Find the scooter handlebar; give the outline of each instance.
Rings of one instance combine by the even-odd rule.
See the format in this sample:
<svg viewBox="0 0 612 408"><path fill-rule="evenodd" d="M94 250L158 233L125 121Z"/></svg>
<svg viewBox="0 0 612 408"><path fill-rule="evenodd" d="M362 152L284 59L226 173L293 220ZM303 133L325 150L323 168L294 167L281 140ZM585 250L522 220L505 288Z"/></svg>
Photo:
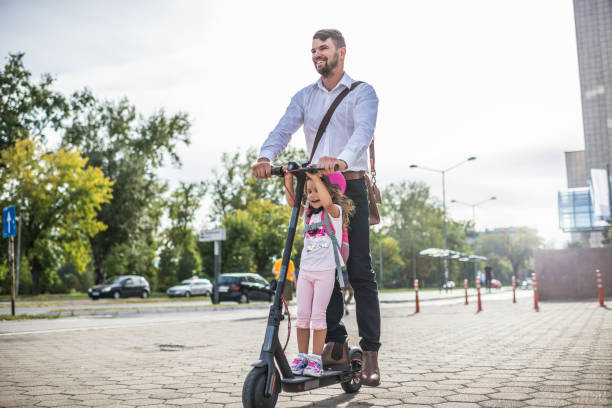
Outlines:
<svg viewBox="0 0 612 408"><path fill-rule="evenodd" d="M310 166L305 166L299 167L295 162L290 162L287 166L287 170L292 173L311 172L324 171L325 168ZM286 172L282 166L271 167L271 175L276 176L283 177ZM338 171L338 165L335 166L335 171Z"/></svg>
<svg viewBox="0 0 612 408"><path fill-rule="evenodd" d="M285 172L282 166L277 166L279 167L271 167L271 175L276 176L283 177L285 173Z"/></svg>

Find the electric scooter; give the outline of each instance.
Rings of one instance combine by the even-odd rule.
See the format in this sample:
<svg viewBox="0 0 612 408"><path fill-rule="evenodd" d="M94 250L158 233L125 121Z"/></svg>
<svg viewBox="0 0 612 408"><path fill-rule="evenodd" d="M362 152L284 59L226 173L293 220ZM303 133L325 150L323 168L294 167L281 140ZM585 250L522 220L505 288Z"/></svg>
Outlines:
<svg viewBox="0 0 612 408"><path fill-rule="evenodd" d="M297 178L297 186L295 192L295 205L293 206L278 279L273 302L270 308L267 326L259 360L253 363L253 367L247 376L243 386L242 399L244 408L273 408L276 404L281 389L286 392L301 392L340 383L344 391L348 393L355 393L361 388L360 377L362 362L362 352L360 348L350 348L349 353L350 365L342 366L324 367L324 371L321 377L297 376L293 374L279 339L279 325L284 318L282 309L284 301L281 297L285 283L303 195L306 181L306 172L325 170L321 168L300 166L293 162L289 162L286 170ZM282 177L286 174L282 167L272 167L272 175Z"/></svg>

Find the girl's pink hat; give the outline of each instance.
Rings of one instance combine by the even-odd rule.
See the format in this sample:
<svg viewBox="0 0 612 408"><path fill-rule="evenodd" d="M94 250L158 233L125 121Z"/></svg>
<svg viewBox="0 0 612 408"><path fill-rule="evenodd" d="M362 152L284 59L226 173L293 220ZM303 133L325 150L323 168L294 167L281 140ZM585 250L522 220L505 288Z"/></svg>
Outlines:
<svg viewBox="0 0 612 408"><path fill-rule="evenodd" d="M339 186L342 193L344 194L346 189L346 180L344 176L341 171L337 171L326 176L331 184L335 184Z"/></svg>

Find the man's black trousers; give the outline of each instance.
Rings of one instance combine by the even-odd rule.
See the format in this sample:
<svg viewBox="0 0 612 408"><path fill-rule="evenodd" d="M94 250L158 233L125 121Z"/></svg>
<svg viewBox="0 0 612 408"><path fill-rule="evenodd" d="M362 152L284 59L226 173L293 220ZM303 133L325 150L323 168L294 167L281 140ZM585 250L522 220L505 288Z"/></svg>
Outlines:
<svg viewBox="0 0 612 408"><path fill-rule="evenodd" d="M361 336L360 346L363 350L376 351L380 348L380 331L381 321L376 276L372 269L369 242L369 211L367 189L365 178L351 180L347 180L346 196L353 200L356 210L350 221L348 237L349 241L349 257L347 263L350 282L353 288L356 307L356 315L360 338ZM327 330L326 342L330 341L344 343L347 337L346 328L341 321L344 311L344 307L341 289L336 279L335 286L326 312Z"/></svg>

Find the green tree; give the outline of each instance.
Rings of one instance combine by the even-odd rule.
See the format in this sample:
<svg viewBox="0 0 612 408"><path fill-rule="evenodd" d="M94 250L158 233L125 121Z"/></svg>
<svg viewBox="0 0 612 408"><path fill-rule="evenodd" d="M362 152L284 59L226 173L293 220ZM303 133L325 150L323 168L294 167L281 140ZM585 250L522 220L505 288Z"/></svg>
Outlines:
<svg viewBox="0 0 612 408"><path fill-rule="evenodd" d="M159 277L160 289L165 289L180 281L195 275L200 275L202 271L202 264L197 245L197 237L192 226L196 212L200 206L200 202L205 192L203 183L182 183L171 195L168 205L169 217L171 225L165 232L166 241L160 255Z"/></svg>
<svg viewBox="0 0 612 408"><path fill-rule="evenodd" d="M74 93L70 101L71 116L63 137L63 144L70 146L78 146L90 160L89 165L99 167L114 183L112 201L104 205L97 216L109 228L91 238L96 283L120 271L140 271L150 278L155 274L154 262L158 245L157 240L164 205L163 196L168 186L160 182L154 171L164 163L164 157L169 156L175 165L180 166L180 159L176 151L179 144L189 144L189 133L190 125L187 115L182 112L168 117L162 109L148 117L137 114L135 108L125 98L118 102L98 101L88 89ZM129 255L123 269L104 269L112 266L109 257L114 259L127 251Z"/></svg>
<svg viewBox="0 0 612 408"><path fill-rule="evenodd" d="M384 205L380 207L383 218L382 233L392 237L398 242L400 255L405 266L405 276L412 276L412 268L414 262L417 267L417 275L419 279L432 281L434 274L434 270L426 260L417 256L420 250L430 247L442 247L442 214L435 201L430 194L429 187L422 183L404 181L397 184L390 184L383 191L383 199Z"/></svg>
<svg viewBox="0 0 612 408"><path fill-rule="evenodd" d="M223 271L256 271L266 276L270 274L272 259L279 256L283 247L290 215L290 210L285 201L285 191L282 178L277 177L261 180L253 177L252 166L258 156L256 148L249 148L244 152L224 153L222 157L222 165L220 170L213 170L213 175L206 183L207 193L212 203L210 217L211 223L220 224L227 230L227 240L223 242L222 257ZM290 161L301 163L306 162L307 154L303 149L288 147L275 161L275 165L284 165ZM213 273L213 243L199 243L198 248L203 260L204 269L210 277ZM299 249L301 244L299 240L295 242L292 259L299 266Z"/></svg>
<svg viewBox="0 0 612 408"><path fill-rule="evenodd" d="M224 243L223 264L228 266L230 270L254 271L264 276L270 276L273 258L278 257L284 247L291 210L287 205L278 205L269 200L253 200L248 203L245 209L237 210L232 213L226 214L222 223L227 232L227 239Z"/></svg>
<svg viewBox="0 0 612 408"><path fill-rule="evenodd" d="M525 269L529 267L534 250L542 246L542 239L537 235L537 230L526 227L518 227L501 231L481 235L478 241L477 246L479 254L486 256L492 260L492 266L495 268L494 262L498 263L498 273L495 275L508 282L511 276L507 273L503 273L504 259L510 267L510 271L518 280L518 274L521 269Z"/></svg>
<svg viewBox="0 0 612 408"><path fill-rule="evenodd" d="M287 234L288 223L291 215L291 209L286 205L278 205L268 200L262 201L253 201L248 204L246 210L249 214L252 221L252 229L254 230L253 239L251 244L254 254L253 258L256 270L259 274L266 275L271 272L273 258L279 256L284 246Z"/></svg>
<svg viewBox="0 0 612 408"><path fill-rule="evenodd" d="M443 213L439 201L431 195L429 187L421 182L409 182L403 181L397 184L390 184L383 191L383 199L384 205L380 207L384 219L381 229L382 233L394 238L398 243L400 256L404 265L404 276L412 281L413 272L416 268L417 278L426 282L439 284L441 280L440 265L439 261L417 255L421 250L432 247L443 248ZM449 249L461 252L465 251L466 233L466 225L447 218L447 244ZM453 273L460 271L460 267L449 261L450 278L453 279Z"/></svg>
<svg viewBox="0 0 612 408"><path fill-rule="evenodd" d="M256 200L269 200L273 203L279 205L285 205L285 192L282 177L272 177L268 179L256 179L253 174L252 167L258 157L258 151L254 148L249 148L243 153L239 151L233 154L226 153L222 154L222 170L213 170L213 177L206 182L212 202L212 208L210 214L211 221L218 222L231 211L245 209L250 202ZM307 160L307 153L302 149L297 149L290 146L274 161L276 165L285 165L292 160L300 164Z"/></svg>
<svg viewBox="0 0 612 408"><path fill-rule="evenodd" d="M396 239L390 236L385 236L379 231L372 229L370 231L370 244L373 268L377 271L379 279L381 268L383 272L383 281L378 283L381 287L385 286L390 287L393 282L403 287L408 286L411 279L411 275L407 275L408 271L400 255L400 248Z"/></svg>
<svg viewBox="0 0 612 408"><path fill-rule="evenodd" d="M254 239L254 231L252 227L252 219L247 210L238 210L233 213L228 214L222 219L222 224L226 231L226 239L222 244L221 260L222 264L222 272L240 272L255 271L254 262L254 249L251 245ZM207 243L209 248L208 253L212 253L212 243Z"/></svg>
<svg viewBox="0 0 612 408"><path fill-rule="evenodd" d="M59 131L62 127L62 123L69 113L69 106L64 96L60 93L56 92L51 89L54 79L48 74L43 75L38 84L33 83L30 72L25 69L23 62L24 52L15 54L9 54L8 61L0 73L0 151L5 150L14 143L16 139L24 137L38 140L44 143L46 131L51 130Z"/></svg>
<svg viewBox="0 0 612 408"><path fill-rule="evenodd" d="M17 139L12 146L3 151L0 161L0 183L3 187L2 202L4 206L17 202L20 195L23 199L22 215L23 219L22 245L30 266L33 280L33 294L40 293L40 283L46 271L55 272L61 264L71 263L79 274L84 272L91 258L89 240L99 232L104 230L105 225L96 218L101 206L112 198L112 181L105 177L99 168L87 165L87 159L82 157L79 152L62 149L55 153L42 154L40 146L37 142L30 139Z"/></svg>
<svg viewBox="0 0 612 408"><path fill-rule="evenodd" d="M194 233L192 226L195 216L196 211L199 209L201 200L205 194L205 183L189 183L181 182L178 188L172 193L168 204L169 218L171 222L171 228L169 229L170 239L175 246L181 246L187 241L189 241L188 236Z"/></svg>

